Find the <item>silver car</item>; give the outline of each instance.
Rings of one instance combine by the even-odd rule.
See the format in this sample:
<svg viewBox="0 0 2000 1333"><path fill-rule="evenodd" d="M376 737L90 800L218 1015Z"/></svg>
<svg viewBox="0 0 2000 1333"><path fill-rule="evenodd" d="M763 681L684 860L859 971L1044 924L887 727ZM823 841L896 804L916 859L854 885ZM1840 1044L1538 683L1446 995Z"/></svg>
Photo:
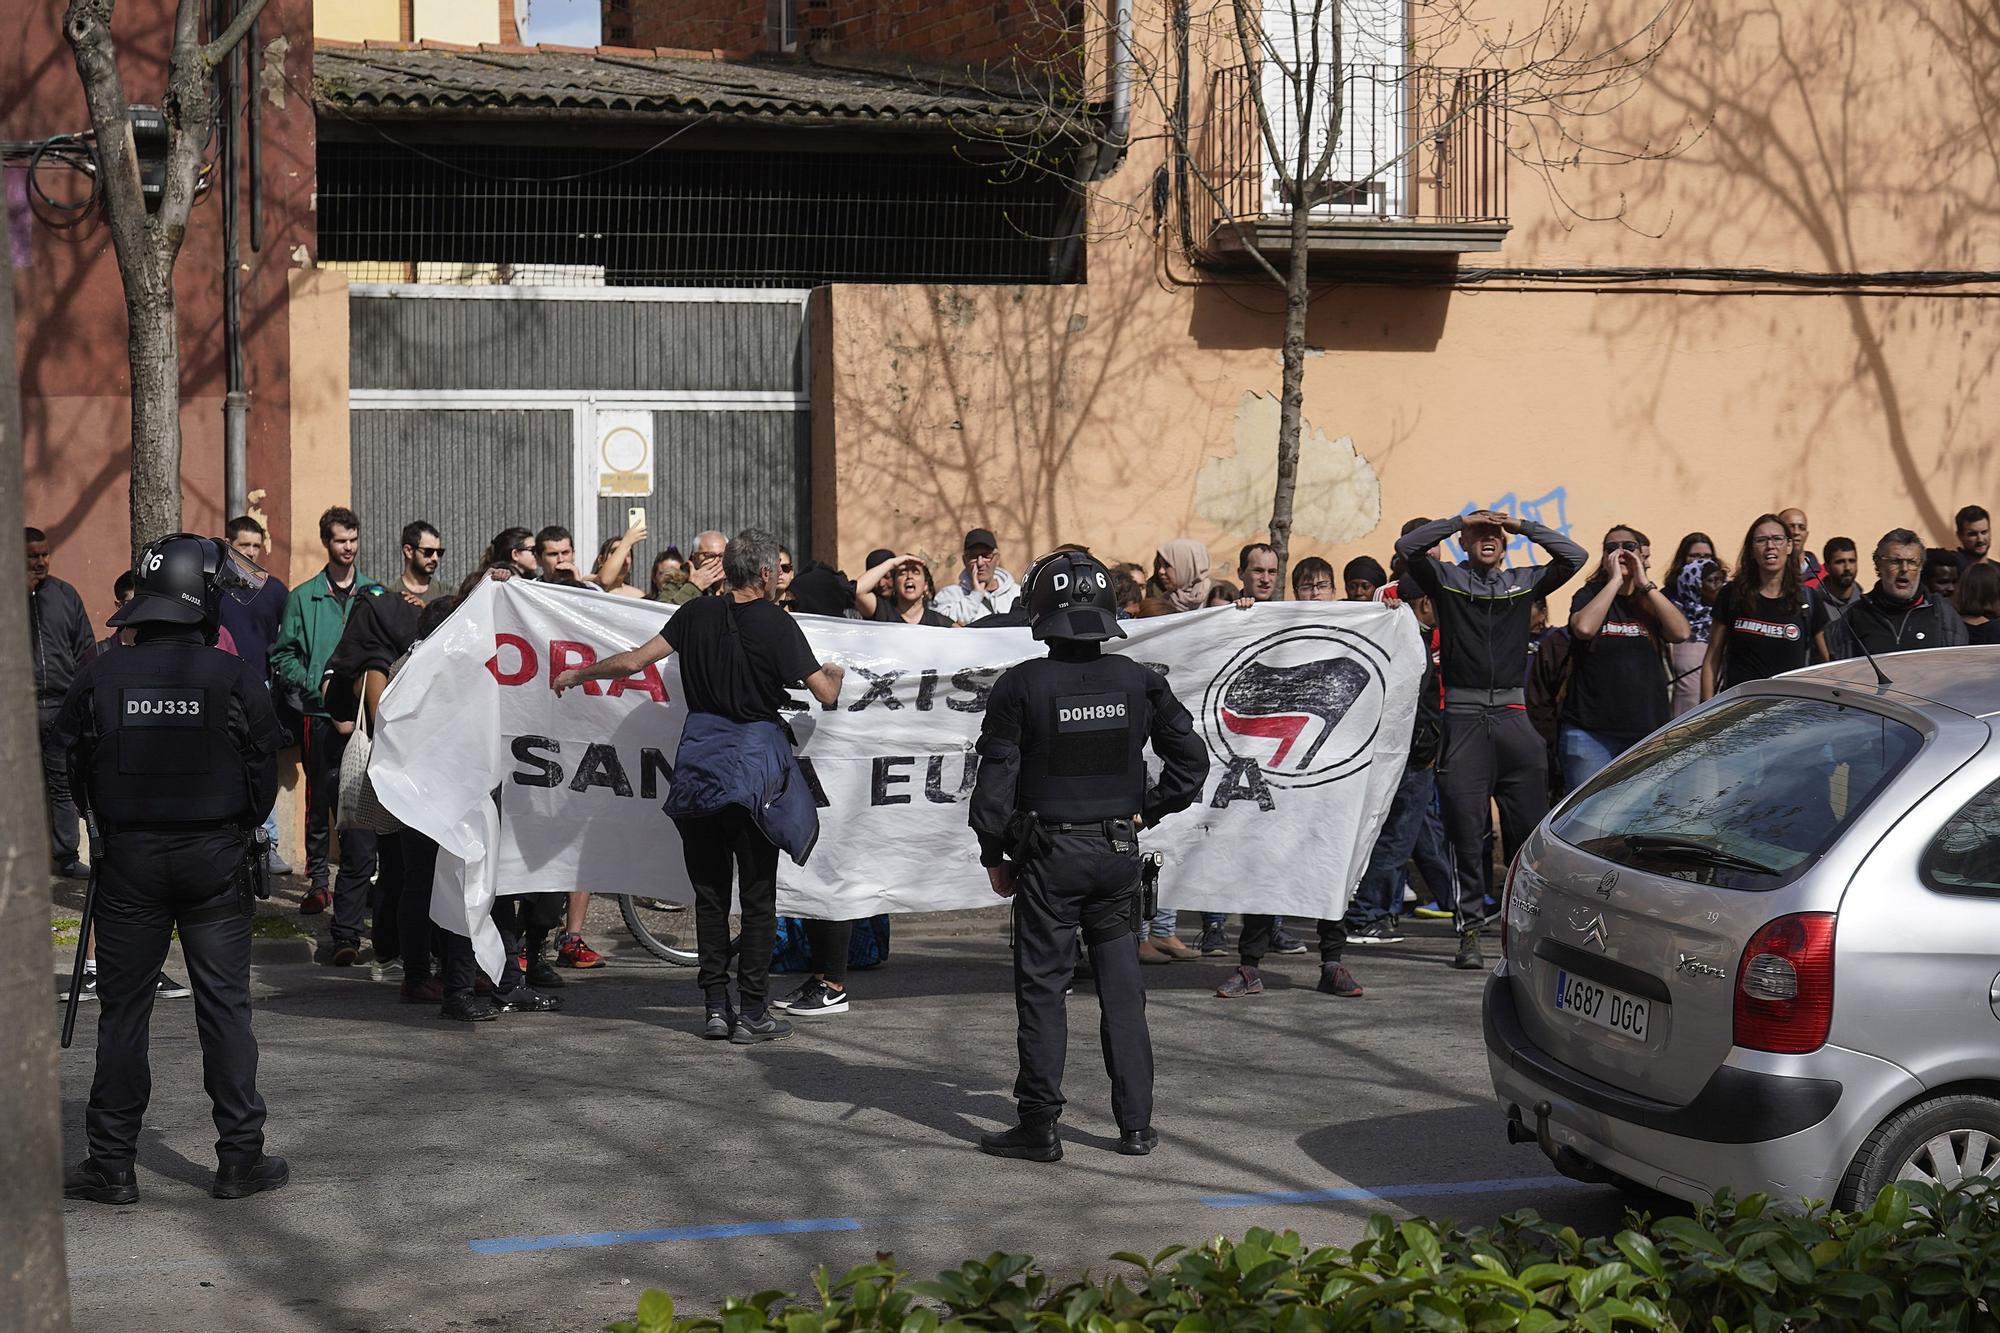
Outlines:
<svg viewBox="0 0 2000 1333"><path fill-rule="evenodd" d="M1834 663L1736 689L1647 738L1563 802L1528 841L1507 877L1501 962L1486 985L1484 1024L1491 1076L1514 1142L1534 1142L1566 1174L1703 1200L1719 1188L1855 1206L1892 1180L2000 1176L2000 646L1882 655L1883 685L1868 661Z"/></svg>

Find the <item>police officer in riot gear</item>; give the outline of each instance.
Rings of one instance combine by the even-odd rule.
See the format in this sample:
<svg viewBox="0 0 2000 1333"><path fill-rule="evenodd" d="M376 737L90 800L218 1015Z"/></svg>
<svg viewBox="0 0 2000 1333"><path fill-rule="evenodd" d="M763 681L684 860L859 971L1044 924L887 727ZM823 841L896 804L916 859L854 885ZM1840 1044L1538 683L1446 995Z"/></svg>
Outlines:
<svg viewBox="0 0 2000 1333"><path fill-rule="evenodd" d="M981 1136L981 1150L997 1156L1056 1162L1063 1154L1057 1131L1067 1039L1065 992L1075 968L1077 931L1088 948L1101 1008L1101 1034L1122 1154L1145 1155L1158 1143L1151 1121L1153 1065L1137 946L1141 917L1138 828L1189 806L1200 794L1209 759L1189 714L1160 674L1124 656L1102 654L1102 641L1124 635L1116 619L1109 573L1084 551L1061 551L1038 561L1026 578L1034 638L1050 643L1049 656L1017 664L996 680L984 716L970 817L995 893L1013 899L1019 1070L1015 1090L1021 1123L1007 1132ZM1149 740L1164 768L1149 789L1143 752Z"/></svg>
<svg viewBox="0 0 2000 1333"><path fill-rule="evenodd" d="M192 982L219 1164L211 1192L217 1198L237 1198L286 1184L287 1163L263 1153L266 1109L254 1085L258 1054L251 1027L249 977L255 832L273 805L277 780L271 760L284 741L262 680L240 659L215 648L223 595L253 595L265 575L221 541L179 533L147 546L136 569L138 595L107 622L136 630L133 646L93 659L70 688L55 726L78 794L96 822L92 864L100 998L95 1076L85 1117L89 1156L65 1175L65 1196L105 1203L133 1203L139 1196L132 1163L151 1087L147 1034L159 972L177 928Z"/></svg>

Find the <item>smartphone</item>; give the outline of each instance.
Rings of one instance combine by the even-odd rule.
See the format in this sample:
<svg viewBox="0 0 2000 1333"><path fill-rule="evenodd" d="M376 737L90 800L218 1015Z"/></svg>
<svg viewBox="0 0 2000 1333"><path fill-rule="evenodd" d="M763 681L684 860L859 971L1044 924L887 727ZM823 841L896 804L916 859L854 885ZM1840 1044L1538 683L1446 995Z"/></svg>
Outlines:
<svg viewBox="0 0 2000 1333"><path fill-rule="evenodd" d="M646 512L644 507L628 507L627 516L627 529L645 522Z"/></svg>

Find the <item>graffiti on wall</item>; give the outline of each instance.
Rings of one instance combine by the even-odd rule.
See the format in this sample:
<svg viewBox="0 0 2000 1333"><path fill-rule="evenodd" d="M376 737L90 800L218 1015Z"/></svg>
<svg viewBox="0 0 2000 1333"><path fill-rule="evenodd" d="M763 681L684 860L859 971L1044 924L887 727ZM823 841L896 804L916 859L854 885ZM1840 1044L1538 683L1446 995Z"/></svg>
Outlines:
<svg viewBox="0 0 2000 1333"><path fill-rule="evenodd" d="M1466 503L1459 512L1460 517L1483 509L1543 525L1566 536L1570 535L1571 526L1567 516L1566 487L1558 486L1546 494L1525 500L1512 491L1490 503ZM1542 558L1538 549L1525 535L1514 535L1504 556L1507 567L1523 566L1540 563ZM1464 560L1464 548L1455 538L1448 544L1454 560Z"/></svg>

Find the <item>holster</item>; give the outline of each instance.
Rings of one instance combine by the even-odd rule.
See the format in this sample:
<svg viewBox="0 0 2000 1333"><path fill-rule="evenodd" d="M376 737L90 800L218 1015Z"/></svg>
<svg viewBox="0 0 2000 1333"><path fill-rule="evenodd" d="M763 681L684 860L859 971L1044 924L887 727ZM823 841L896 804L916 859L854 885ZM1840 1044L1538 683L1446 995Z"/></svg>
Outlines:
<svg viewBox="0 0 2000 1333"><path fill-rule="evenodd" d="M237 881L242 900L243 916L250 917L255 916L255 900L270 898L270 888L268 880L268 838L261 826L246 835L243 861L239 868Z"/></svg>
<svg viewBox="0 0 2000 1333"><path fill-rule="evenodd" d="M1141 857L1140 896L1141 921L1148 921L1158 912L1159 881L1164 859L1160 851L1144 852Z"/></svg>
<svg viewBox="0 0 2000 1333"><path fill-rule="evenodd" d="M1049 836L1038 815L1033 811L1016 810L1010 817L1005 829L1005 837L1008 844L1007 855L1011 861L1022 862L1034 859L1047 850L1049 843Z"/></svg>

